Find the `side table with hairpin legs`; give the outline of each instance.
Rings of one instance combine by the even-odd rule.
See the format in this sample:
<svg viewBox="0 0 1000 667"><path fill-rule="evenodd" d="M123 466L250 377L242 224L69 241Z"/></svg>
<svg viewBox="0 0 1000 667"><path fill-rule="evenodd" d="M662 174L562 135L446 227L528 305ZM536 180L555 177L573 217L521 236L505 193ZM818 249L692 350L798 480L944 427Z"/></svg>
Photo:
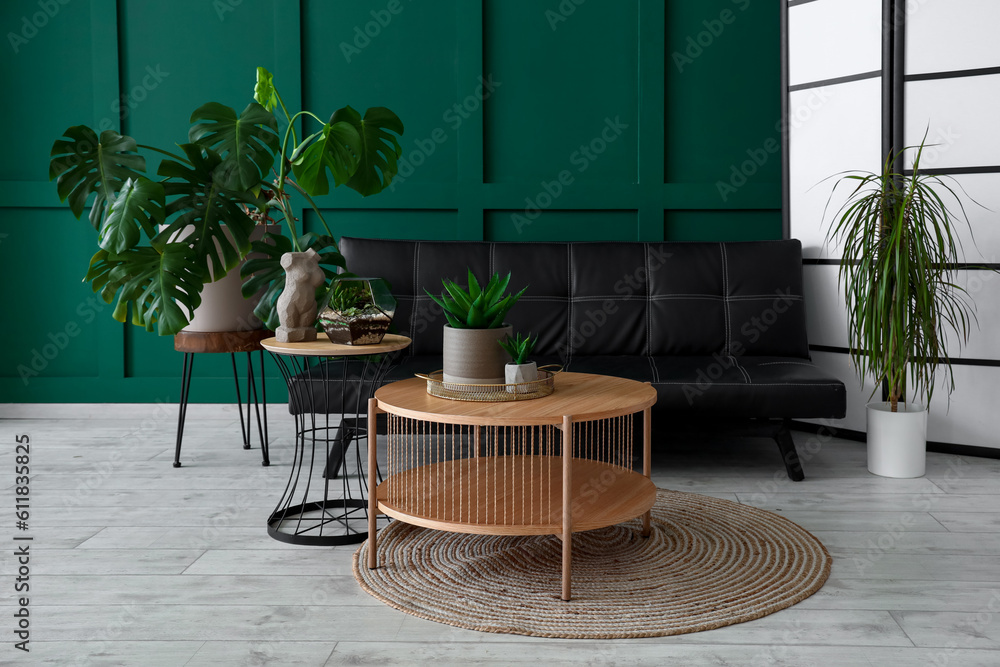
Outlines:
<svg viewBox="0 0 1000 667"><path fill-rule="evenodd" d="M287 383L290 405L295 405L295 446L289 479L282 496L267 522L270 536L282 542L306 545L339 545L362 542L368 535L367 480L359 440L364 438L370 449L369 435L376 428L367 421L367 400L382 382L395 354L409 346L410 338L387 333L380 344L342 345L325 340L297 343L280 343L273 337L260 343L275 359ZM354 460L350 461L349 450L354 444Z"/></svg>
<svg viewBox="0 0 1000 667"><path fill-rule="evenodd" d="M184 353L178 421L173 467L181 467L180 457L195 355L205 353L230 354L231 358L236 391L236 398L244 449L251 449L251 399L254 404L262 453L262 466L269 466L266 395L263 362L263 351L259 341L274 335L270 330L258 330L222 332L198 332L182 330L173 337L175 350ZM236 353L247 353L247 399L245 420L237 370ZM252 352L259 352L260 385L262 397L258 400ZM263 419L261 415L261 403L263 403Z"/></svg>

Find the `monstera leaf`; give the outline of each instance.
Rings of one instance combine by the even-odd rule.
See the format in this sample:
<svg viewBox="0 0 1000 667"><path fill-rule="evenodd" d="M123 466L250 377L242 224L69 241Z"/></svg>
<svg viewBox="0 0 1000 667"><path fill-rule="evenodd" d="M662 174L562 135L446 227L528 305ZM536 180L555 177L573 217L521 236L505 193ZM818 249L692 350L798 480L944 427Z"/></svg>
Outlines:
<svg viewBox="0 0 1000 667"><path fill-rule="evenodd" d="M55 140L50 153L49 180L57 178L57 192L61 201L67 201L72 212L78 220L86 205L86 201L91 193L97 193L89 218L95 229L99 229L106 204L113 201L126 180L138 178L145 169L145 159L134 152L137 148L135 140L111 130L103 131L99 137L91 128L81 125L68 128L61 139Z"/></svg>
<svg viewBox="0 0 1000 667"><path fill-rule="evenodd" d="M279 104L277 93L273 83L273 76L265 67L257 67L257 75L255 89L254 99L268 111L273 111L275 107Z"/></svg>
<svg viewBox="0 0 1000 667"><path fill-rule="evenodd" d="M130 249L118 255L102 249L94 255L85 280L90 281L95 292L100 292L105 303L112 303L117 292L118 299L112 316L120 322L125 322L130 305L132 310L132 323L163 335L174 335L188 324L188 313L201 304L200 293L203 286L198 264L189 245L184 243L167 243L159 247L145 246Z"/></svg>
<svg viewBox="0 0 1000 667"><path fill-rule="evenodd" d="M264 202L247 191L229 189L216 181L217 170L223 159L214 151L195 144L182 144L181 148L187 156L190 166L171 160L163 160L157 173L169 179L164 184L164 191L167 198L166 216L177 215L159 237L163 239L191 238L192 257L198 258L202 277L206 281L219 278L239 263L250 249L249 236L256 224L242 208L241 203L259 207ZM226 235L226 228L233 239L231 243Z"/></svg>
<svg viewBox="0 0 1000 667"><path fill-rule="evenodd" d="M349 105L333 113L329 125L345 122L354 127L361 139L361 147L358 167L346 185L364 196L375 194L387 187L397 172L397 160L401 155L401 147L391 132L401 136L403 132L403 124L393 112L383 107L374 107L366 110L364 118Z"/></svg>
<svg viewBox="0 0 1000 667"><path fill-rule="evenodd" d="M99 239L100 247L112 253L122 253L140 243L140 230L145 232L150 239L157 234L156 225L164 221L164 189L162 185L145 178L130 179L124 183L120 192L112 204L100 230Z"/></svg>
<svg viewBox="0 0 1000 667"><path fill-rule="evenodd" d="M253 313L270 329L275 329L280 325L276 310L276 301L285 287L285 273L280 261L283 254L294 251L291 239L281 235L269 233L260 241L255 241L252 246L252 252L262 256L248 258L240 272L244 280L241 291L246 299L264 290L262 297ZM345 260L337 249L334 239L329 236L307 233L298 238L298 244L302 252L313 248L320 256L320 266L327 278L326 283L317 288L317 301L327 293L330 285L338 277L337 268L345 268Z"/></svg>
<svg viewBox="0 0 1000 667"><path fill-rule="evenodd" d="M224 158L216 178L227 189L247 190L255 187L267 176L274 162L274 156L279 148L276 119L271 112L255 102L251 102L238 117L231 107L212 102L201 106L193 112L190 121L193 125L189 131L189 141L213 150Z"/></svg>
<svg viewBox="0 0 1000 667"><path fill-rule="evenodd" d="M330 192L326 172L331 171L336 187L347 182L357 171L359 164L359 156L362 152L362 143L361 138L354 126L346 122L327 123L321 132L313 135L303 141L292 156L293 170L299 185L311 195L324 195Z"/></svg>

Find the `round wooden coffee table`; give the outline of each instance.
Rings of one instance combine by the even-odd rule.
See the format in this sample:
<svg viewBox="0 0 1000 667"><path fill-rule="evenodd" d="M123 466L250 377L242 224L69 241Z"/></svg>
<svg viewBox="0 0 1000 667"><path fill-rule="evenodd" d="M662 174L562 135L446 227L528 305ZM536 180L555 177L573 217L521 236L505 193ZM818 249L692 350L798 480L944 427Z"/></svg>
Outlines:
<svg viewBox="0 0 1000 667"><path fill-rule="evenodd" d="M531 400L491 403L448 400L428 394L426 380L415 378L392 383L377 390L368 404L368 424L375 425L378 413L387 413L386 477L377 485L377 438L369 438L369 496L368 567L378 567L375 521L378 512L415 525L455 532L506 535L552 534L563 540L562 600L571 598L572 533L600 528L643 516L643 535L649 535L649 511L655 502L656 490L650 479L651 406L656 402L656 391L648 384L615 377L563 372L555 376L555 391L551 395ZM642 434L643 475L632 471L634 415L643 413Z"/></svg>

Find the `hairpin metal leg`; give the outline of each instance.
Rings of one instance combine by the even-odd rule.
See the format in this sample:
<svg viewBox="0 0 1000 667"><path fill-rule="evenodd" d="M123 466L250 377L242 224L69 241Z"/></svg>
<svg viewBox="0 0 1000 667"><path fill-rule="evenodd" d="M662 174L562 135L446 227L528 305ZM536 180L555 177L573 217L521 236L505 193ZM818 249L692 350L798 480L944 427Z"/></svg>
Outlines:
<svg viewBox="0 0 1000 667"><path fill-rule="evenodd" d="M189 391L192 372L194 355L191 353L184 353L179 409L175 453L175 458L173 464L173 468L181 467L180 458L184 426L186 417L186 412L189 400Z"/></svg>

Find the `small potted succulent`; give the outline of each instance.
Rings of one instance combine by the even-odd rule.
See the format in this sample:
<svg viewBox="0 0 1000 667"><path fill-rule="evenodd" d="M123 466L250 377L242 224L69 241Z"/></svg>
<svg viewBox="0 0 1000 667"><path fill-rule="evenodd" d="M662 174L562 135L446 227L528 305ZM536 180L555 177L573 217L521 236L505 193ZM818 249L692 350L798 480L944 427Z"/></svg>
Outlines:
<svg viewBox="0 0 1000 667"><path fill-rule="evenodd" d="M380 343L391 323L396 303L383 279L375 278L341 277L333 286L329 293L329 305L320 311L318 320L332 343L347 345L364 345Z"/></svg>
<svg viewBox="0 0 1000 667"><path fill-rule="evenodd" d="M505 353L497 343L512 333L512 327L504 323L505 316L527 288L515 294L504 295L511 277L509 273L503 279L496 273L483 288L470 269L468 273L468 290L447 279L442 281L445 291L438 297L425 290L434 302L441 306L448 322L443 329L443 379L445 383L464 384L504 384Z"/></svg>
<svg viewBox="0 0 1000 667"><path fill-rule="evenodd" d="M525 337L520 333L513 337L509 336L498 342L501 347L510 355L512 361L505 366L505 379L507 385L524 385L538 380L537 364L533 361L526 361L533 351L538 337L532 337L530 333ZM530 391L529 386L508 386L507 391L511 393L526 393Z"/></svg>

